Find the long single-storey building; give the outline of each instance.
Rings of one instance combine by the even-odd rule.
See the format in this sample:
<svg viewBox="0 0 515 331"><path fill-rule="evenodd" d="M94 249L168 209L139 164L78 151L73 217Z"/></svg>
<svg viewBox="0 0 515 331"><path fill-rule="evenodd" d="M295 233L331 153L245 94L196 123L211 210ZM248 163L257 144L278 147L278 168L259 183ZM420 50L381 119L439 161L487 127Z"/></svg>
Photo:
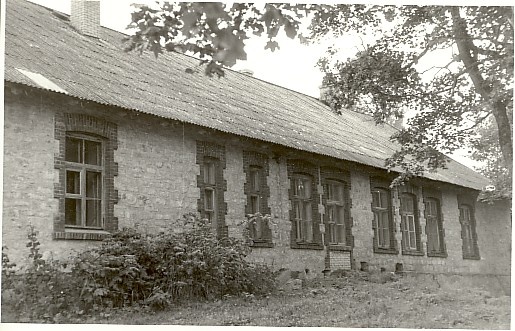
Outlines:
<svg viewBox="0 0 515 331"><path fill-rule="evenodd" d="M155 58L153 54L125 53L122 44L123 34L99 26L99 2L73 0L71 16L25 1L9 0L6 5L3 209L2 239L12 260L19 262L27 257L26 241L27 227L31 224L37 229L44 257L64 258L73 251L96 245L112 232L125 227L135 227L148 232L165 230L184 214L195 212L208 219L219 236L242 236L240 223L248 213L270 214L270 222L261 221L252 226L253 250L250 258L281 268L319 272L323 270L359 268L365 264L372 268L394 271L396 267L408 272L493 275L510 278L511 225L510 200L488 204L476 201L478 194L489 183L485 178L463 165L451 160L446 168L412 180L406 185L393 189L388 186L397 173L387 171L383 162L399 147L388 138L397 130L389 125L376 126L370 116L346 110L337 116L320 100L230 70L221 78L207 78L197 60L182 54L168 53Z"/></svg>

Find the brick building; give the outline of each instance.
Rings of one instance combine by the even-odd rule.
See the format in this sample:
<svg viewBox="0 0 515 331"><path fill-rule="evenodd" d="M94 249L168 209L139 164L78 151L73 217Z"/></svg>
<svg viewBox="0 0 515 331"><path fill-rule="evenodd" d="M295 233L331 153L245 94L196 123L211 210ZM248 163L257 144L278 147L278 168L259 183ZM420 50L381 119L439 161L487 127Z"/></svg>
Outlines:
<svg viewBox="0 0 515 331"><path fill-rule="evenodd" d="M38 230L44 256L64 257L73 251L94 245L117 229L134 225L144 231L159 231L168 227L183 214L194 211L209 219L218 235L241 236L243 229L238 225L247 213L259 212L271 215L271 223L259 222L251 229L254 240L253 259L281 267L319 272L325 269L358 268L363 264L392 271L402 264L404 271L509 276L511 239L510 202L500 200L491 206L477 201L478 192L488 183L482 176L451 159L446 169L417 178L399 189L390 189L389 184L396 174L385 171L384 161L397 147L389 139L395 128L386 125L377 127L369 116L348 111L339 116L317 99L264 82L247 75L227 70L224 78L207 78L195 59L174 52L160 55L125 53L121 44L123 34L98 26L98 3L90 1L73 1L71 17L25 1L8 1L6 14L3 219L2 238L13 260L20 261L26 256L26 233L29 222Z"/></svg>

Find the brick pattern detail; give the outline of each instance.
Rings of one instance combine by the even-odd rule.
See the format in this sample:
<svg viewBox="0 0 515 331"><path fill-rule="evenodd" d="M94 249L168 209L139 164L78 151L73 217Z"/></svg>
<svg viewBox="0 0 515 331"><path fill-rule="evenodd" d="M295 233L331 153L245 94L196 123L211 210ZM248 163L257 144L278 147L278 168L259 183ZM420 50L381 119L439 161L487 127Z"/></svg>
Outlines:
<svg viewBox="0 0 515 331"><path fill-rule="evenodd" d="M441 257L445 258L448 256L445 241L444 217L441 206L442 200L442 195L441 191L435 189L424 187L423 190L423 197L424 201L431 198L436 200L438 205L438 220L439 234L441 246L441 250L438 252L431 252L426 248L428 257ZM426 212L424 212L424 217L426 220L426 228L425 232L428 233L427 224L427 219Z"/></svg>
<svg viewBox="0 0 515 331"><path fill-rule="evenodd" d="M93 240L100 241L105 239L109 237L110 235L111 234L103 233L92 233L70 232L54 232L53 235L53 239L57 239L78 240Z"/></svg>
<svg viewBox="0 0 515 331"><path fill-rule="evenodd" d="M350 198L350 172L338 168L320 167L320 175L322 184L325 184L327 180L332 180L340 182L344 185L345 219L344 221L345 225L345 245L329 245L329 242L328 237L325 238L325 245L328 245L330 250L351 250L354 245L354 239L352 233L352 228L353 224L351 214L352 202ZM322 203L325 207L327 200L327 191L322 196ZM324 213L324 222L326 225L326 232L328 228L328 215Z"/></svg>
<svg viewBox="0 0 515 331"><path fill-rule="evenodd" d="M330 254L330 262L329 266L330 270L336 270L340 269L345 270L351 270L351 252L347 251L331 251Z"/></svg>
<svg viewBox="0 0 515 331"><path fill-rule="evenodd" d="M477 199L477 194L466 193L458 195L458 208L462 205L468 205L471 209L471 221L472 241L473 250L472 254L471 254L465 250L465 245L463 245L464 235L465 228L462 223L461 227L462 249L463 256L463 260L464 259L480 260L480 256L479 251L477 234L476 227L476 223L475 214L476 212L475 203Z"/></svg>
<svg viewBox="0 0 515 331"><path fill-rule="evenodd" d="M93 37L98 38L100 37L100 1L92 1L76 0L72 0L71 6L71 10L72 14L70 18L71 20L71 24L82 34Z"/></svg>
<svg viewBox="0 0 515 331"><path fill-rule="evenodd" d="M118 220L114 215L114 206L118 201L118 192L114 187L114 177L118 175L118 165L114 160L114 151L118 148L117 128L116 124L94 117L82 114L56 113L54 119L54 137L59 143L59 151L54 157L54 168L59 171L59 178L58 182L54 184L54 198L58 199L59 209L58 215L54 219L54 239L81 239L76 235L59 235L56 233L65 233L65 179L66 173L65 168L66 132L79 132L94 135L103 138L104 152L104 167L103 178L104 198L103 202L104 214L104 230L111 232L118 230ZM98 236L91 235L91 236L83 236L82 239L95 240L103 240Z"/></svg>
<svg viewBox="0 0 515 331"><path fill-rule="evenodd" d="M371 221L372 227L374 231L373 244L373 252L376 253L393 254L398 255L398 245L397 241L395 237L396 230L396 226L394 218L394 213L392 201L392 193L389 187L391 181L386 178L382 177L370 177L370 183L371 189L376 188L380 188L388 192L389 205L390 237L390 248L382 248L378 247L377 229L373 218ZM371 210L372 208L372 204L371 202Z"/></svg>
<svg viewBox="0 0 515 331"><path fill-rule="evenodd" d="M294 217L292 204L290 205L289 212L289 217L292 225L290 235L290 247L297 249L316 249L323 250L322 237L319 229L319 225L321 221L318 206L320 203L320 196L317 189L320 184L318 178L318 172L316 167L311 163L301 160L287 160L287 173L290 184L288 192L290 203L293 199L293 178L294 174L301 174L306 175L312 178L312 191L313 201L312 205L313 229L313 238L314 242L310 243L300 243L296 241L296 236L297 226Z"/></svg>
<svg viewBox="0 0 515 331"><path fill-rule="evenodd" d="M250 170L252 166L261 168L260 175L261 175L260 182L260 192L261 194L259 200L261 213L271 215L271 210L268 204L268 202L270 195L270 190L267 183L267 178L269 175L269 169L268 156L261 153L250 151L243 151L243 171L244 171L246 180L244 186L244 192L247 198L247 202L245 206L245 214L251 214L251 198L249 194ZM265 238L261 240L255 240L251 243L253 247L273 247L272 238L272 233L270 227L267 225L264 231Z"/></svg>
<svg viewBox="0 0 515 331"><path fill-rule="evenodd" d="M403 194L407 194L414 198L414 206L415 226L416 246L417 246L416 250L412 250L406 249L406 245L401 238L401 250L403 255L424 255L424 253L421 238L422 240L421 228L420 221L421 215L419 207L420 198L417 193L419 188L409 184L398 187L398 194L399 206L401 206L401 198ZM402 219L399 224L401 233L402 233ZM399 218L400 216L400 207L399 210Z"/></svg>
<svg viewBox="0 0 515 331"><path fill-rule="evenodd" d="M197 201L198 210L202 218L205 217L204 204L204 191L205 187L204 178L204 162L205 158L215 159L217 162L215 177L215 189L217 212L216 218L217 220L217 226L215 230L218 237L228 237L228 228L225 222L225 217L227 213L227 203L225 202L224 193L227 189L227 182L223 176L223 171L226 167L226 159L225 146L203 141L196 141L196 164L198 164L200 169L200 173L197 177L197 186L200 191L200 197Z"/></svg>

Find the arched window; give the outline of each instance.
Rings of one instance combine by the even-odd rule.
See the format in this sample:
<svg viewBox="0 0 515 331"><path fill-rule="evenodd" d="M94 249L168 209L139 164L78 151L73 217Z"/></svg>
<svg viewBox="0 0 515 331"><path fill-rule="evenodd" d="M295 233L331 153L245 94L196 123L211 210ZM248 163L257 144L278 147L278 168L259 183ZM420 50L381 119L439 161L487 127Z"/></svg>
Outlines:
<svg viewBox="0 0 515 331"><path fill-rule="evenodd" d="M441 214L440 203L438 199L434 198L425 198L425 215L426 223L427 245L427 252L428 256L434 256L439 255L445 253L445 249L443 233L443 227Z"/></svg>
<svg viewBox="0 0 515 331"><path fill-rule="evenodd" d="M417 212L417 200L415 195L407 193L402 193L400 199L401 230L402 234L402 243L404 251L421 251L419 229L420 227Z"/></svg>
<svg viewBox="0 0 515 331"><path fill-rule="evenodd" d="M463 258L475 258L479 256L478 253L477 244L475 234L475 223L473 214L473 210L471 206L462 203L459 207L459 213L460 211L459 219L461 224L462 230L462 238Z"/></svg>
<svg viewBox="0 0 515 331"><path fill-rule="evenodd" d="M65 153L65 227L70 228L80 228L101 229L104 227L103 218L103 178L104 168L103 155L104 155L102 139L93 136L70 132L66 134Z"/></svg>
<svg viewBox="0 0 515 331"><path fill-rule="evenodd" d="M328 226L327 233L329 244L346 244L345 211L345 188L344 183L333 180L327 180L325 186L324 192L326 196L326 202L325 209L327 222Z"/></svg>
<svg viewBox="0 0 515 331"><path fill-rule="evenodd" d="M217 174L219 165L218 159L210 157L204 157L203 170L203 194L204 200L203 217L207 219L216 229L217 223L218 200L217 193L217 183L219 187L219 183L217 181Z"/></svg>
<svg viewBox="0 0 515 331"><path fill-rule="evenodd" d="M391 237L393 237L393 230L391 222L390 214L390 195L389 191L383 188L376 188L378 187L372 189L372 209L374 216L374 223L376 243L378 248L388 249L392 248L391 242Z"/></svg>
<svg viewBox="0 0 515 331"><path fill-rule="evenodd" d="M313 186L311 177L303 174L294 174L292 180L292 191L293 193L292 198L293 218L296 225L296 238L297 242L306 242L308 243L313 242L314 237L313 232L313 228L314 224L313 219Z"/></svg>

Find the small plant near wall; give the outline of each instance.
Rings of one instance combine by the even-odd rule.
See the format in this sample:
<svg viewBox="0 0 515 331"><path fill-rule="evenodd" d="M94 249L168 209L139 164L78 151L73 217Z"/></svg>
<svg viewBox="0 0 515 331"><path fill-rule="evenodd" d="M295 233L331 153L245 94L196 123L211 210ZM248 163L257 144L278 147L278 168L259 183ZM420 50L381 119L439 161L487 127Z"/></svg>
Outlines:
<svg viewBox="0 0 515 331"><path fill-rule="evenodd" d="M268 214L263 215L260 213L256 213L254 214L248 214L245 219L238 223L237 225L242 228L242 237L245 243L247 243L250 247L257 242L261 242L266 240L271 241L271 232L272 227L277 227L276 223L272 221L272 217Z"/></svg>

